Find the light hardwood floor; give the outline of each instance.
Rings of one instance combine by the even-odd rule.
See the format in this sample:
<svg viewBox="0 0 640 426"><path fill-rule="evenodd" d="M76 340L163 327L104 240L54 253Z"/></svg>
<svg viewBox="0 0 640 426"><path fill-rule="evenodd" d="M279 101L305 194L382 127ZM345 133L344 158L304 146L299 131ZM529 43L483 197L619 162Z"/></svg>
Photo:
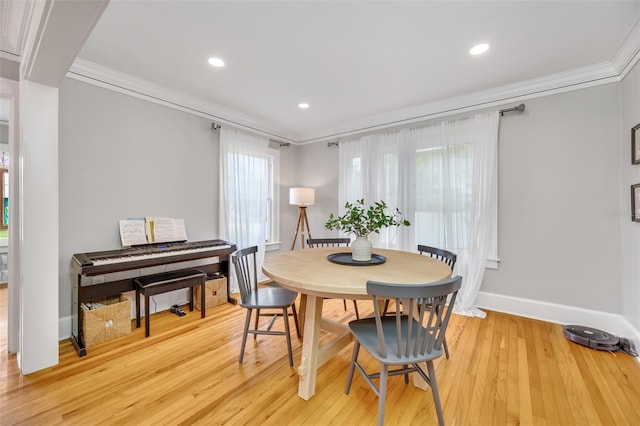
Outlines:
<svg viewBox="0 0 640 426"><path fill-rule="evenodd" d="M250 336L243 366L237 363L245 311L237 306L226 304L209 310L203 321L197 311L181 318L167 312L156 314L151 318L151 336L145 339L142 327L130 335L88 350L88 356L79 359L68 340L60 342L60 364L26 376L19 375L14 355L7 355L5 345L0 360L0 425L110 424L125 425L216 425L220 424L277 425L374 425L377 417L377 398L357 373L350 395L344 395L351 345L319 369L316 396L305 402L297 396L297 369L288 367L284 337L260 335L255 344ZM508 424L569 425L640 425L640 363L629 355L591 350L567 341L558 325L488 311L486 320L453 316L447 335L452 355L450 360L442 358L435 363L446 425L504 425ZM401 376L389 380L385 421L387 425L437 424L431 392L405 385ZM335 319L351 320L353 310L343 311L342 300L329 300L324 312ZM295 363L299 363L301 342L293 337ZM370 312L370 305L362 300L359 304L361 315ZM6 311L0 312L0 326L6 330ZM6 296L0 295L0 308L6 305ZM370 369L376 365L368 357Z"/></svg>

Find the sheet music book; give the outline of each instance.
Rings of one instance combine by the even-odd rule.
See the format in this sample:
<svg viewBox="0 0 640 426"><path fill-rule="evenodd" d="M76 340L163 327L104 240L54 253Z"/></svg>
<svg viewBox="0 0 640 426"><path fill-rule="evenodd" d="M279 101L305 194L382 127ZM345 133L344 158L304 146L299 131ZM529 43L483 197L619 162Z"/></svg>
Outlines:
<svg viewBox="0 0 640 426"><path fill-rule="evenodd" d="M149 243L175 242L180 241L186 241L187 239L185 224L183 219L150 217L146 218L147 232L147 238Z"/></svg>
<svg viewBox="0 0 640 426"><path fill-rule="evenodd" d="M119 223L121 242L123 247L128 247L145 244L169 242L178 242L187 241L186 229L183 219L179 219L159 217L149 217L145 218L120 220Z"/></svg>
<svg viewBox="0 0 640 426"><path fill-rule="evenodd" d="M120 220L119 223L121 242L123 247L129 247L142 244L147 244L147 237L144 219L129 219L125 220Z"/></svg>

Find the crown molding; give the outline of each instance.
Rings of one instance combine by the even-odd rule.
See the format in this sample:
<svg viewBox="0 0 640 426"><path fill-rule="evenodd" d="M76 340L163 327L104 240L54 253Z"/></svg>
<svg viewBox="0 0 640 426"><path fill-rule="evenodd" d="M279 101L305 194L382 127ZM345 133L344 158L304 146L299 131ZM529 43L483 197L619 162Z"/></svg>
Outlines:
<svg viewBox="0 0 640 426"><path fill-rule="evenodd" d="M627 35L625 40L617 51L611 62L614 69L617 69L622 80L626 75L640 59L640 16Z"/></svg>
<svg viewBox="0 0 640 426"><path fill-rule="evenodd" d="M535 98L606 84L619 82L640 59L640 17L634 25L610 62L603 63L477 92L462 96L393 111L320 132L301 135L295 134L216 104L205 102L200 99L184 95L117 71L80 59L76 60L67 74L68 77L211 119L217 122L264 135L273 140L301 145L330 141L360 134L409 125L458 114L471 112Z"/></svg>
<svg viewBox="0 0 640 426"><path fill-rule="evenodd" d="M72 65L66 76L70 78L124 94L213 120L217 123L230 126L260 134L273 140L292 143L296 143L297 135L289 135L286 131L216 104L203 101L197 98L185 95L169 89L92 62L77 58Z"/></svg>
<svg viewBox="0 0 640 426"><path fill-rule="evenodd" d="M500 107L512 102L519 102L529 99L615 82L621 80L619 73L612 65L607 63L582 68L526 81L498 87L436 102L428 103L379 115L338 128L332 129L328 132L307 135L298 143L303 144L320 142L339 139L365 133L409 125L458 114L496 107Z"/></svg>
<svg viewBox="0 0 640 426"><path fill-rule="evenodd" d="M511 102L519 102L530 99L621 81L640 59L640 16L609 63L603 63L503 86L458 97L399 110L371 117L339 128L329 129L325 132L305 135L298 143L303 144L331 141L360 134L409 125L426 121L488 108L499 107Z"/></svg>
<svg viewBox="0 0 640 426"><path fill-rule="evenodd" d="M13 54L12 53L0 50L0 59L3 59L18 63L19 65L20 61L20 56Z"/></svg>

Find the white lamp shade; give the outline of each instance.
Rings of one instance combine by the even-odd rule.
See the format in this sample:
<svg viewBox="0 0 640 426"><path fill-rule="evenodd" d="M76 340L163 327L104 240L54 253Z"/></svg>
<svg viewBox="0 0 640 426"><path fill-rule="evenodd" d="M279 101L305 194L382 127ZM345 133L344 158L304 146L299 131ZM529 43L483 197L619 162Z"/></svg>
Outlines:
<svg viewBox="0 0 640 426"><path fill-rule="evenodd" d="M290 205L309 206L315 204L315 192L314 188L290 188Z"/></svg>

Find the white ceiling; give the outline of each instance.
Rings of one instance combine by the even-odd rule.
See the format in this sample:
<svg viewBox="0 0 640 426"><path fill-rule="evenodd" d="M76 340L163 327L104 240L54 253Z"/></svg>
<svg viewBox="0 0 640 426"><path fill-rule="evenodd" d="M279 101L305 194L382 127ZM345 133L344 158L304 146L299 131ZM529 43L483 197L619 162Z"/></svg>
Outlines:
<svg viewBox="0 0 640 426"><path fill-rule="evenodd" d="M423 106L440 104L451 99L540 79L585 73L593 69L610 69L622 46L632 46L638 55L639 32L631 32L640 17L640 0L628 1L331 1L151 1L111 0L79 55L80 62L95 64L201 102L205 111L226 120L256 124L292 141L303 141L399 119L428 110ZM468 49L480 41L492 44L489 53L479 57L469 56ZM227 62L225 67L217 70L206 63L209 56L219 56ZM307 110L297 109L297 103L304 101L312 106Z"/></svg>

